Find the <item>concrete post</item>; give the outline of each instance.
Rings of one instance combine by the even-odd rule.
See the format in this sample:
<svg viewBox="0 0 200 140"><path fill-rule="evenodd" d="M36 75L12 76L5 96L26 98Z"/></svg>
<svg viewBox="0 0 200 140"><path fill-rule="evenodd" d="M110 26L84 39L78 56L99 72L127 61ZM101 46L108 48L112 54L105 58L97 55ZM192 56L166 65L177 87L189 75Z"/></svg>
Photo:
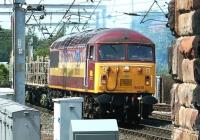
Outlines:
<svg viewBox="0 0 200 140"><path fill-rule="evenodd" d="M16 96L16 101L22 104L25 104L25 12L23 8L22 10L22 4L26 3L25 2L25 0L14 0L14 39L14 78L14 88Z"/></svg>

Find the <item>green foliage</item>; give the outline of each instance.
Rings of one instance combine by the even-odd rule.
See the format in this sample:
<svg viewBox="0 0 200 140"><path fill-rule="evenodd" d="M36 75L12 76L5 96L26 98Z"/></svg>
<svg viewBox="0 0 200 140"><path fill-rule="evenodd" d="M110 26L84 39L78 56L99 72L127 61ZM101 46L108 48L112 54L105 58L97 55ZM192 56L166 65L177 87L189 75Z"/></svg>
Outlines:
<svg viewBox="0 0 200 140"><path fill-rule="evenodd" d="M10 55L12 48L12 37L11 37L12 35L11 30L3 29L1 30L0 31L0 62L9 62Z"/></svg>
<svg viewBox="0 0 200 140"><path fill-rule="evenodd" d="M27 47L29 42L32 37L33 41L31 45L34 47L32 48L36 48L38 45L38 41L39 41L38 37L34 34L30 34L26 35L25 43L26 49L27 51L28 48Z"/></svg>
<svg viewBox="0 0 200 140"><path fill-rule="evenodd" d="M51 38L47 39L39 40L37 38L37 47L33 47L35 48L34 53L34 61L37 57L38 56L42 56L44 57L49 56L50 51L50 47L53 42L64 35L64 32L59 32L59 33Z"/></svg>
<svg viewBox="0 0 200 140"><path fill-rule="evenodd" d="M26 36L25 47L26 45L26 56L28 51L27 45L28 47L28 43L31 37L32 39L33 37L33 45L32 43L34 50L34 59L38 56L42 56L44 57L49 56L49 48L52 43L59 38L64 35L64 30L62 30L59 32L54 36L48 39L39 40L37 36L36 35L29 32L28 33ZM10 56L12 49L12 34L11 30L5 29L0 29L0 62L9 62Z"/></svg>
<svg viewBox="0 0 200 140"><path fill-rule="evenodd" d="M51 40L50 39L47 39L43 40L39 40L38 42L38 46L35 48L34 53L34 58L35 60L37 56L43 56L44 57L49 56L49 48L51 44Z"/></svg>
<svg viewBox="0 0 200 140"><path fill-rule="evenodd" d="M9 70L2 64L0 64L0 87L8 87L9 85Z"/></svg>

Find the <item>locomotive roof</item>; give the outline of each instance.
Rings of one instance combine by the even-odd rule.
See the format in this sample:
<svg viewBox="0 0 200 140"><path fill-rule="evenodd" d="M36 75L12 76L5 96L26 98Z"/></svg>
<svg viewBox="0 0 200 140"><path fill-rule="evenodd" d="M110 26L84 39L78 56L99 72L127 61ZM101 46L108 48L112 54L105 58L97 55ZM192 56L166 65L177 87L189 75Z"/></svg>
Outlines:
<svg viewBox="0 0 200 140"><path fill-rule="evenodd" d="M153 44L153 42L149 39L143 35L135 31L127 29L121 28L116 28L112 29L104 29L90 30L68 36L64 36L58 39L51 45L51 49L55 49L62 48L70 46L74 46L78 44L97 43L120 43L124 42L129 43L140 43L149 44Z"/></svg>

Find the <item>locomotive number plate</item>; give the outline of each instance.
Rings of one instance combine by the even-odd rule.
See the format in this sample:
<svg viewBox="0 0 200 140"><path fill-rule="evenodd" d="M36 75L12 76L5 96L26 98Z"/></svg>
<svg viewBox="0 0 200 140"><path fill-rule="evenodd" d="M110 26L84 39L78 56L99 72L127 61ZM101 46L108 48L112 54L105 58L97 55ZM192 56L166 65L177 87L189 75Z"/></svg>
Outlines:
<svg viewBox="0 0 200 140"><path fill-rule="evenodd" d="M132 86L132 79L120 79L120 86Z"/></svg>

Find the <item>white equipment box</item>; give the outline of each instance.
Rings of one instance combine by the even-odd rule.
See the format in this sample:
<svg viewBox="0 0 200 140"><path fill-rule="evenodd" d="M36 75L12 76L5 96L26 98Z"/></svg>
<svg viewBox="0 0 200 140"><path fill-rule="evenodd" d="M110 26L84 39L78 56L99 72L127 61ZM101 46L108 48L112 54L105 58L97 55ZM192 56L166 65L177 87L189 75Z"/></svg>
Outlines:
<svg viewBox="0 0 200 140"><path fill-rule="evenodd" d="M9 99L10 100L14 100L14 89L8 88L0 88L0 98Z"/></svg>
<svg viewBox="0 0 200 140"><path fill-rule="evenodd" d="M79 97L74 97L70 98L58 98L53 100L54 102L54 140L69 140L69 136L70 122L72 120L78 120L82 119L82 108L83 98Z"/></svg>
<svg viewBox="0 0 200 140"><path fill-rule="evenodd" d="M117 121L114 119L107 119L103 120L71 120L70 135L70 140L117 140L119 139L118 132L118 128Z"/></svg>

